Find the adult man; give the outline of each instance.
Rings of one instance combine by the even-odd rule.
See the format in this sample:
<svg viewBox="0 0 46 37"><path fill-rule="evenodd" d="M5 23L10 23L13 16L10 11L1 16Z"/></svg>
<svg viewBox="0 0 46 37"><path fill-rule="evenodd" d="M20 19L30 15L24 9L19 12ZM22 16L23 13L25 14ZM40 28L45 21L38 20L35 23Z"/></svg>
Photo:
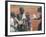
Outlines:
<svg viewBox="0 0 46 37"><path fill-rule="evenodd" d="M24 22L26 18L24 11L24 10L21 6L19 9L20 13L21 14L17 15L17 19L19 20L18 27L17 26L18 31L25 31L25 27L24 23L26 22Z"/></svg>

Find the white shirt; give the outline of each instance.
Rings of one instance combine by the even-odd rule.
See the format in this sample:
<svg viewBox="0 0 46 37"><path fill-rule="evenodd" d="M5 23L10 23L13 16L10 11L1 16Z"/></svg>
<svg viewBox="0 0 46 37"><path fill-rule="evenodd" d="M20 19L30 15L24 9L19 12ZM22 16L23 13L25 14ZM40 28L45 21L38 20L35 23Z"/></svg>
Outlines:
<svg viewBox="0 0 46 37"><path fill-rule="evenodd" d="M10 25L14 26L14 20L11 16L10 21ZM16 32L15 31L14 27L10 27L10 31L12 32Z"/></svg>
<svg viewBox="0 0 46 37"><path fill-rule="evenodd" d="M22 18L22 19L26 19L25 13L23 13Z"/></svg>

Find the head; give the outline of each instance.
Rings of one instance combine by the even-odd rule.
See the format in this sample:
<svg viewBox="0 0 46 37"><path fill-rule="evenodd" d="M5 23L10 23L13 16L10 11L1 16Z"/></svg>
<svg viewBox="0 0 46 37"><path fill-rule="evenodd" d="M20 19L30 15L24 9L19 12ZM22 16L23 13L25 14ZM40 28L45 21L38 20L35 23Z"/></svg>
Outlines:
<svg viewBox="0 0 46 37"><path fill-rule="evenodd" d="M30 14L29 16L29 12L26 12L26 17L29 18Z"/></svg>
<svg viewBox="0 0 46 37"><path fill-rule="evenodd" d="M39 7L38 9L38 13L39 11L41 14L42 10L42 7Z"/></svg>
<svg viewBox="0 0 46 37"><path fill-rule="evenodd" d="M21 14L23 14L24 10L21 6L19 9Z"/></svg>

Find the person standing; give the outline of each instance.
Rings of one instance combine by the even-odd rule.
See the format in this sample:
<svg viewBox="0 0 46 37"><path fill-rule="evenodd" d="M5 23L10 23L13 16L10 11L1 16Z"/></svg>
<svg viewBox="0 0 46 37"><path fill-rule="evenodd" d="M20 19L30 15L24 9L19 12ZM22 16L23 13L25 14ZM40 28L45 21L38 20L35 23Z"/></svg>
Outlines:
<svg viewBox="0 0 46 37"><path fill-rule="evenodd" d="M10 18L10 30L11 32L15 32L15 28L14 23L15 14L12 12L11 11Z"/></svg>
<svg viewBox="0 0 46 37"><path fill-rule="evenodd" d="M24 22L26 18L24 10L21 6L19 9L20 12L18 16L17 14L17 18L19 21L18 28L17 26L18 31L25 31L25 27Z"/></svg>

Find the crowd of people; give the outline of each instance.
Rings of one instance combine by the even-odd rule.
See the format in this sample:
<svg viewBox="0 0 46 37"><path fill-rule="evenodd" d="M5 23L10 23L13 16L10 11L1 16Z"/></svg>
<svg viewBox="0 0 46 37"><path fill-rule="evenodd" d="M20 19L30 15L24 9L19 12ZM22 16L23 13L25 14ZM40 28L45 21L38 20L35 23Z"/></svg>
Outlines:
<svg viewBox="0 0 46 37"><path fill-rule="evenodd" d="M31 31L32 22L31 24L33 17L25 13L24 14L24 10L21 6L19 9L20 13L17 15L14 14L16 13L11 12L10 23L10 31L12 32L25 31ZM35 18L33 19L37 19L39 18Z"/></svg>
<svg viewBox="0 0 46 37"><path fill-rule="evenodd" d="M10 23L11 26L11 30L9 31L25 31L30 30L31 26L31 21L29 20L31 20L28 14L27 16L24 12L24 9L22 7L18 10L20 10L20 12L16 17L15 13L12 13L11 11L11 20L10 18L11 22L10 20L11 24Z"/></svg>

